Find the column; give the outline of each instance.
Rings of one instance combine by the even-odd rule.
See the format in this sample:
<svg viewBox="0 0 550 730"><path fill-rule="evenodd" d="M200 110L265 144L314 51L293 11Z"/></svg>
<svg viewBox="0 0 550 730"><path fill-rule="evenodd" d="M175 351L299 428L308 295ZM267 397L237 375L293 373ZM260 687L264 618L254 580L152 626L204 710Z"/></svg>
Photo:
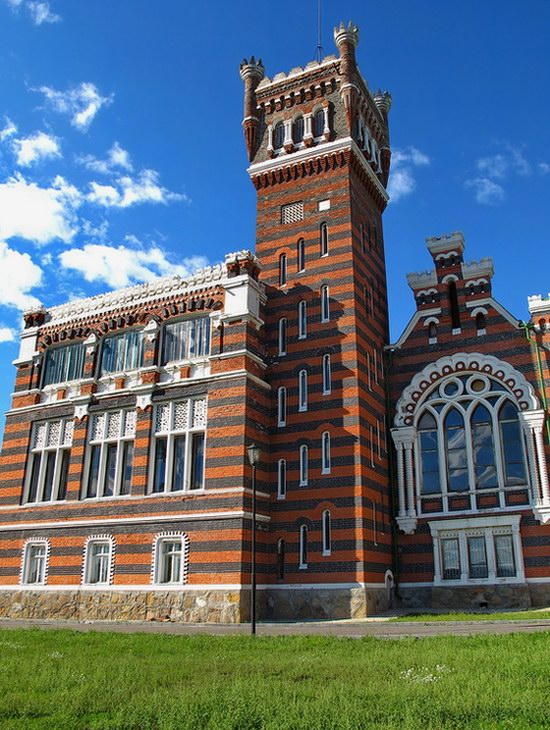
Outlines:
<svg viewBox="0 0 550 730"><path fill-rule="evenodd" d="M528 464L532 490L533 504L533 511L536 518L544 524L550 520L550 490L543 436L543 429L545 418L545 412L541 409L519 413L520 421L527 442Z"/></svg>
<svg viewBox="0 0 550 730"><path fill-rule="evenodd" d="M410 534L415 531L417 522L415 482L413 459L413 447L416 437L416 428L408 426L392 430L392 436L397 452L397 470L399 505L399 511L397 519L399 526L405 533Z"/></svg>

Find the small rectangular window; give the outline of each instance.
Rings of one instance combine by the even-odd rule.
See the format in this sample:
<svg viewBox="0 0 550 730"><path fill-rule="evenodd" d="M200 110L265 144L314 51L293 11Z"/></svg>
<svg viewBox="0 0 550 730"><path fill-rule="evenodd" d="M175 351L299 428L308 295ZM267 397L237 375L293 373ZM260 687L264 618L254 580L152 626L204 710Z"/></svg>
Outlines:
<svg viewBox="0 0 550 730"><path fill-rule="evenodd" d="M494 540L496 567L496 573L497 577L515 577L517 572L514 551L512 535L495 535Z"/></svg>
<svg viewBox="0 0 550 730"><path fill-rule="evenodd" d="M45 585L46 578L47 544L45 540L40 542L30 542L26 544L23 557L23 566L22 583L29 585Z"/></svg>
<svg viewBox="0 0 550 730"><path fill-rule="evenodd" d="M304 206L302 201L299 201L281 206L281 224L292 224L303 220L304 216Z"/></svg>
<svg viewBox="0 0 550 730"><path fill-rule="evenodd" d="M449 538L441 540L441 551L443 567L442 575L444 580L459 580L461 576L460 556L459 547L459 542L458 538Z"/></svg>
<svg viewBox="0 0 550 730"><path fill-rule="evenodd" d="M184 584L186 575L186 562L187 558L186 541L186 537L169 536L158 538L155 547L155 556L156 564L155 568L154 579L157 584L172 585Z"/></svg>
<svg viewBox="0 0 550 730"><path fill-rule="evenodd" d="M488 578L488 569L486 549L484 536L473 536L467 538L469 569L469 577L474 579L477 578Z"/></svg>
<svg viewBox="0 0 550 730"><path fill-rule="evenodd" d="M110 540L91 540L87 543L86 550L85 583L107 585L110 583L110 574L112 554L112 546Z"/></svg>

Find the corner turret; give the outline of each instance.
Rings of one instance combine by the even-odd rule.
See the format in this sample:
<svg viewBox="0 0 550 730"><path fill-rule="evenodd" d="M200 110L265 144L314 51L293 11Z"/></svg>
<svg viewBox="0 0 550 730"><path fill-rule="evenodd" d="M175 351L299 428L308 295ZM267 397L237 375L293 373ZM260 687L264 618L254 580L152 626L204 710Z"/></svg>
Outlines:
<svg viewBox="0 0 550 730"><path fill-rule="evenodd" d="M256 89L264 77L264 67L261 59L255 60L253 55L249 62L245 57L240 66L240 76L244 83L244 114L243 125L249 160L252 160L256 141L256 137L259 121L256 112Z"/></svg>

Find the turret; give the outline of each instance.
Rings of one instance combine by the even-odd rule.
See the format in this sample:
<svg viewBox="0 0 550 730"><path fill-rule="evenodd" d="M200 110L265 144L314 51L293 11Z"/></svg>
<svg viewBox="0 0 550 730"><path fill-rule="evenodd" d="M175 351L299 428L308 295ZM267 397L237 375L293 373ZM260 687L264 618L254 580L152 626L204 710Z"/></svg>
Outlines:
<svg viewBox="0 0 550 730"><path fill-rule="evenodd" d="M383 92L379 89L373 97L376 107L380 112L384 120L386 128L386 136L387 144L381 146L381 158L382 180L384 186L387 186L389 176L391 156L391 151L389 145L389 137L388 116L392 102L391 94L387 91Z"/></svg>
<svg viewBox="0 0 550 730"><path fill-rule="evenodd" d="M244 83L244 114L243 125L249 160L252 160L256 139L256 135L259 122L256 112L257 105L256 100L256 90L260 82L264 77L264 67L261 59L255 60L253 55L249 61L243 59L240 68L240 75Z"/></svg>
<svg viewBox="0 0 550 730"><path fill-rule="evenodd" d="M346 117L349 131L351 136L353 129L354 121L356 117L356 109L358 92L355 83L355 76L357 69L355 51L359 38L359 29L350 21L347 27L342 22L339 27L334 28L334 40L339 52L341 61L340 72L342 80L342 84L340 90L346 113Z"/></svg>

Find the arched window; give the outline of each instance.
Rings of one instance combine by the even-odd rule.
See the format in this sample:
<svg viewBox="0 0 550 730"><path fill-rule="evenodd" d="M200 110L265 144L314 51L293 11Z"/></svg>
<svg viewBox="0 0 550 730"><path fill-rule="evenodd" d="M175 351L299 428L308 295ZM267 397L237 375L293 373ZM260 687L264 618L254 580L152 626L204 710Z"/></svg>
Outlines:
<svg viewBox="0 0 550 730"><path fill-rule="evenodd" d="M317 138L323 136L324 132L325 122L325 115L323 109L319 109L315 112L313 121L314 133L314 137Z"/></svg>
<svg viewBox="0 0 550 730"><path fill-rule="evenodd" d="M300 239L297 243L297 272L301 272L305 270L305 244L304 239Z"/></svg>
<svg viewBox="0 0 550 730"><path fill-rule="evenodd" d="M298 377L298 411L307 411L308 404L307 371L305 370L300 370Z"/></svg>
<svg viewBox="0 0 550 730"><path fill-rule="evenodd" d="M285 132L284 127L284 122L280 121L274 126L273 139L273 143L274 149L279 149L283 147L284 143Z"/></svg>
<svg viewBox="0 0 550 730"><path fill-rule="evenodd" d="M457 291L456 282L451 280L448 285L448 301L451 318L452 326L453 329L460 329L461 325Z"/></svg>
<svg viewBox="0 0 550 730"><path fill-rule="evenodd" d="M301 300L298 305L298 339L305 339L307 336L307 304L305 300Z"/></svg>
<svg viewBox="0 0 550 730"><path fill-rule="evenodd" d="M428 336L429 344L436 344L437 342L437 327L435 322L431 322L428 327Z"/></svg>
<svg viewBox="0 0 550 730"><path fill-rule="evenodd" d="M323 395L330 394L331 392L331 359L330 354L324 354L322 360L322 391Z"/></svg>
<svg viewBox="0 0 550 730"><path fill-rule="evenodd" d="M325 474L330 473L331 469L330 437L328 430L322 434L321 442L322 446L322 473Z"/></svg>
<svg viewBox="0 0 550 730"><path fill-rule="evenodd" d="M306 525L302 525L300 528L299 553L299 568L303 569L307 568L308 558L308 530Z"/></svg>
<svg viewBox="0 0 550 730"><path fill-rule="evenodd" d="M278 351L278 355L285 355L287 350L287 325L288 323L286 318L281 318L279 321Z"/></svg>
<svg viewBox="0 0 550 730"><path fill-rule="evenodd" d="M526 476L521 433L518 416L518 409L509 401L505 401L501 407L498 416L499 431L501 443L503 448L503 469L505 482L506 486L514 486L521 485L526 483Z"/></svg>
<svg viewBox="0 0 550 730"><path fill-rule="evenodd" d="M445 420L444 427L447 461L447 473L448 487L449 491L466 491L468 488L468 474L466 450L466 442L464 422L463 416L456 408L452 408L448 413Z"/></svg>
<svg viewBox="0 0 550 730"><path fill-rule="evenodd" d="M279 256L279 285L281 286L286 285L287 281L287 257L284 253Z"/></svg>
<svg viewBox="0 0 550 730"><path fill-rule="evenodd" d="M298 143L302 142L304 135L304 119L301 115L294 120L293 129L293 139L294 143Z"/></svg>
<svg viewBox="0 0 550 730"><path fill-rule="evenodd" d="M329 288L327 285L323 285L320 290L321 300L321 322L328 322L330 318L329 303Z"/></svg>
<svg viewBox="0 0 550 730"><path fill-rule="evenodd" d="M278 498L281 499L286 496L287 476L287 467L285 458L278 461Z"/></svg>
<svg viewBox="0 0 550 730"><path fill-rule="evenodd" d="M308 483L308 446L304 444L300 446L299 455L299 482L300 486L306 486Z"/></svg>
<svg viewBox="0 0 550 730"><path fill-rule="evenodd" d="M277 580L284 580L285 574L285 541L283 538L279 538L277 545Z"/></svg>
<svg viewBox="0 0 550 730"><path fill-rule="evenodd" d="M325 510L322 514L322 552L323 556L327 556L331 554L331 519L329 510Z"/></svg>
<svg viewBox="0 0 550 730"><path fill-rule="evenodd" d="M486 333L486 318L484 313L478 312L476 316L476 327L478 335L482 335Z"/></svg>
<svg viewBox="0 0 550 730"><path fill-rule="evenodd" d="M479 404L475 408L470 418L475 476L476 488L494 488L498 487L498 481L496 468L492 420L491 414L483 404Z"/></svg>
<svg viewBox="0 0 550 730"><path fill-rule="evenodd" d="M437 493L441 492L441 487L439 467L439 457L438 434L437 424L433 414L429 412L425 412L418 424L418 430L420 450L421 478L421 488L423 494Z"/></svg>
<svg viewBox="0 0 550 730"><path fill-rule="evenodd" d="M322 257L328 255L329 251L328 232L328 227L326 222L322 222L320 226L320 256Z"/></svg>
<svg viewBox="0 0 550 730"><path fill-rule="evenodd" d="M278 388L278 426L285 426L286 424L287 399L286 392L286 388L283 386Z"/></svg>

